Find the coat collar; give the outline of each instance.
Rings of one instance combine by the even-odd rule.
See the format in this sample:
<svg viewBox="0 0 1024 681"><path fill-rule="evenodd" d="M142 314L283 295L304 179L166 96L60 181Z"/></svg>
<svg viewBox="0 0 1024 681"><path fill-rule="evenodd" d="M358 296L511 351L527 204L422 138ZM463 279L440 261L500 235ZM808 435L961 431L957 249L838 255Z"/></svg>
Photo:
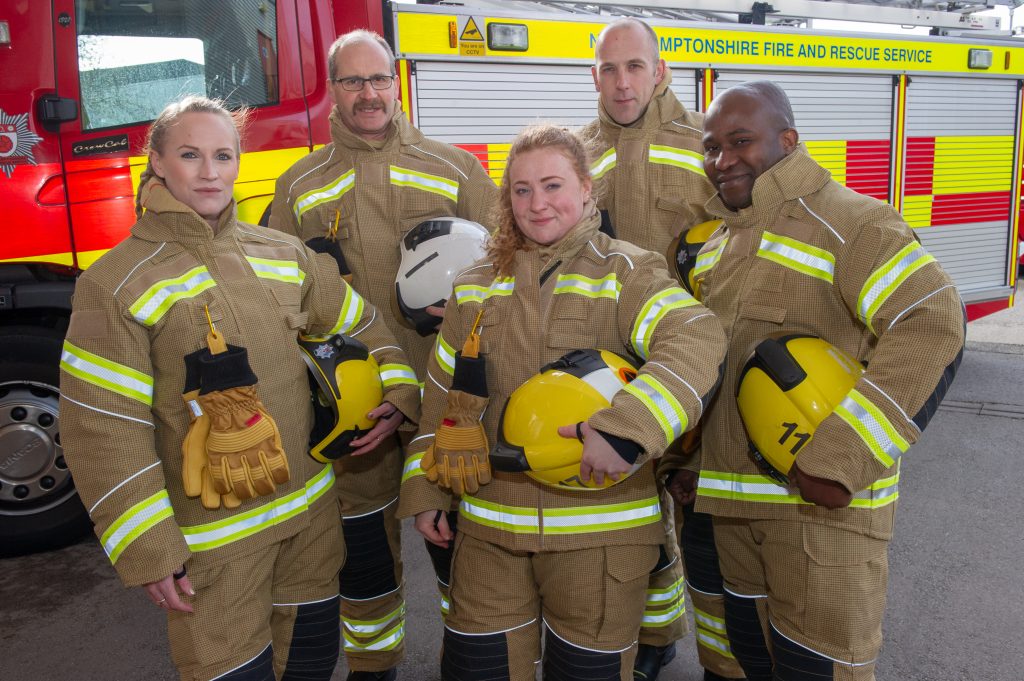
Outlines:
<svg viewBox="0 0 1024 681"><path fill-rule="evenodd" d="M570 260L576 257L599 231L601 219L595 203L592 199L585 205L583 215L578 223L559 241L553 244L545 246L534 245L530 248L519 251L516 255L516 262L520 264L536 257L544 264L558 260Z"/></svg>
<svg viewBox="0 0 1024 681"><path fill-rule="evenodd" d="M157 177L151 177L140 187L141 205L147 210L131 230L132 235L141 239L155 242L164 241L186 243L198 243L214 239L214 232L210 225L191 208L174 198L162 180ZM217 236L229 230L236 224L236 205L233 199L219 216Z"/></svg>
<svg viewBox="0 0 1024 681"><path fill-rule="evenodd" d="M735 212L726 207L717 192L705 206L712 215L726 219L731 226L746 226L773 221L784 203L810 195L822 189L831 179L831 173L810 157L804 144L800 144L792 153L785 157L757 178L754 184L751 206Z"/></svg>

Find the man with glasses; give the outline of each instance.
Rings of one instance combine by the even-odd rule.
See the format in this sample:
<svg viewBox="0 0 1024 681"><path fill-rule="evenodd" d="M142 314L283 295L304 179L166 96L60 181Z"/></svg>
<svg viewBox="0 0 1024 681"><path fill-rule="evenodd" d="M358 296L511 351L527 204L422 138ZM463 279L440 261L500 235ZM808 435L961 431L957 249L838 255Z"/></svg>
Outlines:
<svg viewBox="0 0 1024 681"><path fill-rule="evenodd" d="M270 222L272 228L296 234L319 250L333 253L355 289L381 311L419 376L423 377L434 337L422 337L391 314L395 280L400 262L400 240L409 229L430 218L455 216L488 225L498 190L475 157L466 151L427 138L408 122L399 105L394 55L386 41L375 33L359 30L340 36L328 52L329 91L334 104L330 116L332 142L297 162L278 179ZM353 442L359 449L335 463L348 556L340 577L342 629L350 681L393 680L404 653L405 618L399 528L395 513L404 461L399 438L390 435L378 440L367 437ZM429 308L435 314L442 315L442 309Z"/></svg>

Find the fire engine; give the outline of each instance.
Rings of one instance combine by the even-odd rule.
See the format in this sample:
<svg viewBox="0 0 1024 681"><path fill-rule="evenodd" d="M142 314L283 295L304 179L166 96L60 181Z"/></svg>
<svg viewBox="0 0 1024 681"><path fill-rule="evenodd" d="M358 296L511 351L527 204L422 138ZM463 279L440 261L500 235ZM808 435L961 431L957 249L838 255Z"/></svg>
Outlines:
<svg viewBox="0 0 1024 681"><path fill-rule="evenodd" d="M1024 45L1012 39L1006 19L979 14L982 5L922 0L823 2L816 0L654 0L599 2L466 0L465 5L355 0L35 0L0 7L0 187L3 200L3 238L0 242L0 554L55 546L77 537L90 526L61 452L58 365L77 275L125 237L134 220L134 193L145 159L142 152L146 127L167 102L186 93L206 94L253 110L235 193L240 219L266 225L276 177L299 157L329 140L326 50L337 34L362 26L383 34L395 48L403 110L426 134L474 152L494 179L500 178L510 141L522 125L540 119L580 126L596 116L596 95L590 73L595 36L615 16L644 16L656 30L680 100L699 112L729 85L752 79L774 79L791 95L802 141L840 183L895 205L955 280L972 319L1013 305L1021 200L1021 124ZM929 27L930 37L822 31L814 25L826 18Z"/></svg>

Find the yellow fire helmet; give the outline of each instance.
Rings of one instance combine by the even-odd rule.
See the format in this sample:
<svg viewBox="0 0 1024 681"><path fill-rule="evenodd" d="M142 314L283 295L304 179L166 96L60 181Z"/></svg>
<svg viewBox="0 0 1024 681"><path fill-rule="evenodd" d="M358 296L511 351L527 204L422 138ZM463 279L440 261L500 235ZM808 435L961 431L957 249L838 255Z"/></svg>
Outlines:
<svg viewBox="0 0 1024 681"><path fill-rule="evenodd" d="M583 446L577 439L560 437L558 427L585 421L597 411L609 407L616 392L636 377L637 368L632 362L612 352L601 350L576 350L547 365L513 392L506 404L500 422L497 443L490 453L491 468L499 471L522 472L541 483L562 489L590 491L606 488L617 482L606 477L603 485L597 485L592 478L585 481L581 479L580 468ZM619 481L636 471L637 465Z"/></svg>
<svg viewBox="0 0 1024 681"><path fill-rule="evenodd" d="M706 242L719 228L722 224L723 220L717 219L704 222L694 226L676 237L670 244L666 256L670 269L686 290L699 300L700 296L693 278L693 271L698 254Z"/></svg>
<svg viewBox="0 0 1024 681"><path fill-rule="evenodd" d="M816 428L848 394L864 371L862 365L845 353L820 338L804 335L786 335L764 340L757 345L742 369L737 382L737 402L753 456L768 475L784 484L798 452L811 441Z"/></svg>
<svg viewBox="0 0 1024 681"><path fill-rule="evenodd" d="M363 343L344 335L328 336L300 336L299 345L308 368L314 413L314 425L310 435L310 455L319 462L327 463L352 452L351 441L365 434L377 421L367 418L367 413L381 404L383 396L383 388L379 373L379 365Z"/></svg>

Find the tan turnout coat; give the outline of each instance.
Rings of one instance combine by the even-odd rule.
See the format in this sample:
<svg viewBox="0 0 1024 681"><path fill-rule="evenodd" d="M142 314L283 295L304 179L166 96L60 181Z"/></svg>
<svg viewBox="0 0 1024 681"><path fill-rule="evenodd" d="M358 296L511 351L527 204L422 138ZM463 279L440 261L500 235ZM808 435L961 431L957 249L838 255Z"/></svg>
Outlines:
<svg viewBox="0 0 1024 681"><path fill-rule="evenodd" d="M636 442L643 449L637 462L644 465L627 479L607 489L593 492L565 491L540 484L522 473L495 472L493 481L461 499L459 531L515 551L566 550L618 544L659 544L665 541L652 465L668 445L701 418L702 401L715 386L725 344L718 320L670 279L662 257L598 232L599 218L591 203L589 215L558 244L517 252L510 277L496 277L491 263L486 260L458 277L428 369L423 420L406 462L399 514L407 516L431 509L449 509L450 497L426 480L419 464L446 407L446 392L452 381L454 351L460 349L481 309L481 356L486 359L490 403L482 418L490 442L494 444L503 407L510 394L546 364L575 349L603 349L646 359L636 379L617 393L611 407L596 413L588 423L598 430Z"/></svg>
<svg viewBox="0 0 1024 681"><path fill-rule="evenodd" d="M885 539L891 537L902 455L918 438L944 395L957 369L964 342L965 322L962 302L953 283L892 206L842 187L800 147L756 179L751 207L731 213L717 196L708 203L709 211L725 219L725 226L701 250L695 270L705 305L719 316L730 342L723 386L704 419L703 456L697 510L715 515L760 519L809 520ZM799 468L812 475L838 481L855 495L851 507L834 511L807 504L795 492L762 475L748 452L747 438L736 405L736 379L749 353L758 341L780 332L818 335L868 366L838 409L825 419L795 459Z"/></svg>
<svg viewBox="0 0 1024 681"><path fill-rule="evenodd" d="M130 587L162 579L186 562L204 569L237 558L291 536L307 526L314 509L336 508L333 471L306 454L312 417L307 371L296 342L297 333L346 332L365 343L380 363L407 375L410 380L391 384L385 398L416 419L420 398L406 358L371 306L342 281L331 258L310 252L296 237L236 222L234 203L223 212L216 235L204 219L173 198L160 181L152 180L145 188L146 214L133 226L130 237L102 257L78 281L61 364L61 414L64 451L99 538L124 583ZM237 509L206 510L197 498L186 498L181 483L181 443L190 422L183 399L184 355L203 348L210 326L205 312L229 344L246 347L261 399L278 426L290 468L290 481L278 486L274 494L245 501Z"/></svg>

